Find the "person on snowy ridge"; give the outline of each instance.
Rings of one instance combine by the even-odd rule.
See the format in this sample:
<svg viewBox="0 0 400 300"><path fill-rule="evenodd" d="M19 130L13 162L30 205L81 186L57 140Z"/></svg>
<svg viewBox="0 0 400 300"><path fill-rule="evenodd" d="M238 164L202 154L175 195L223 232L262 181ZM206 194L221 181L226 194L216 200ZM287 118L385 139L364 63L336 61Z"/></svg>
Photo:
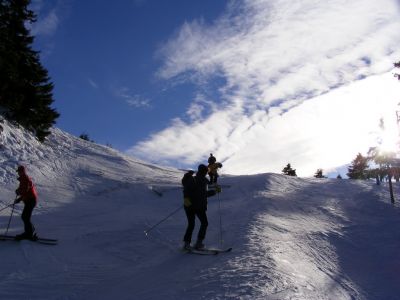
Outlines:
<svg viewBox="0 0 400 300"><path fill-rule="evenodd" d="M208 159L208 174L210 178L210 183L212 184L216 184L217 182L218 174L217 170L222 167L222 164L218 163L217 162L216 158L211 152L210 155Z"/></svg>
<svg viewBox="0 0 400 300"><path fill-rule="evenodd" d="M208 165L210 165L216 163L216 156L215 158L211 152L210 155L208 159Z"/></svg>
<svg viewBox="0 0 400 300"><path fill-rule="evenodd" d="M16 239L35 239L34 231L35 231L33 224L31 222L31 218L33 210L37 203L37 198L38 198L36 190L34 185L30 177L26 174L26 170L24 166L19 166L17 170L19 177L18 179L20 183L18 188L16 191L17 196L20 196L15 200L15 204L16 204L22 201L24 202L24 208L21 217L24 223L24 233L17 235Z"/></svg>
<svg viewBox="0 0 400 300"><path fill-rule="evenodd" d="M208 221L206 212L207 210L207 197L210 197L221 191L219 187L214 191L208 191L207 186L209 182L206 177L208 169L204 164L199 164L196 176L193 176L194 172L192 171L186 173L182 179L184 199L184 209L187 217L188 223L184 238L184 248L189 250L193 231L195 226L195 218L197 217L201 223L197 238L197 242L193 248L200 249L204 248L203 240L205 238L208 225Z"/></svg>

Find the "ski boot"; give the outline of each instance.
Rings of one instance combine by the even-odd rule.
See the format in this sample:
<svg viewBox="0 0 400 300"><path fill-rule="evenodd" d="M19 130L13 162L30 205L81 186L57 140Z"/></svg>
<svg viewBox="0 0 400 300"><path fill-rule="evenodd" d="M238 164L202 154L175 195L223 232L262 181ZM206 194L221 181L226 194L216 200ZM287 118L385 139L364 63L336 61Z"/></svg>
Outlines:
<svg viewBox="0 0 400 300"><path fill-rule="evenodd" d="M38 237L36 233L32 234L32 235L29 239L33 241L37 241L39 237Z"/></svg>
<svg viewBox="0 0 400 300"><path fill-rule="evenodd" d="M205 246L202 242L202 240L197 240L197 241L194 247L196 250L201 250L205 248Z"/></svg>
<svg viewBox="0 0 400 300"><path fill-rule="evenodd" d="M19 234L15 236L15 240L21 241L19 240L29 239L29 235L28 234L24 232L24 233Z"/></svg>
<svg viewBox="0 0 400 300"><path fill-rule="evenodd" d="M186 241L184 241L183 250L190 250L191 249L190 242Z"/></svg>

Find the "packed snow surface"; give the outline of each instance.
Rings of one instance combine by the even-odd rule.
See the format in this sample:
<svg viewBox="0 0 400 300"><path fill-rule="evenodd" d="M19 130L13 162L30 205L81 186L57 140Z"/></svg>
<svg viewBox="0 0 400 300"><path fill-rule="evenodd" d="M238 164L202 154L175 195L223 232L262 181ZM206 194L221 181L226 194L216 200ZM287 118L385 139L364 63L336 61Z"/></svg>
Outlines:
<svg viewBox="0 0 400 300"><path fill-rule="evenodd" d="M32 219L40 236L60 239L57 246L44 245L28 241L0 241L0 299L242 299L400 299L400 221L399 206L390 204L387 183L377 186L374 182L331 179L293 178L276 174L263 174L248 176L230 176L222 174L219 182L224 186L222 193L209 199L208 211L209 223L205 244L214 247L233 247L232 252L211 256L190 255L181 251L182 238L186 227L186 219L182 207L182 193L180 183L183 171L154 165L126 156L110 148L82 140L55 128L45 144L38 143L31 134L2 119L0 126L0 209L13 202L18 184L15 169L18 164L24 164L36 184L40 199ZM14 212L9 233L15 234L23 231L20 216L23 204L18 204ZM0 214L0 233L4 234L12 209L5 209ZM175 211L177 212L162 222L147 234L143 233ZM400 200L399 192L395 183L396 200ZM194 239L198 229L198 223L194 233Z"/></svg>

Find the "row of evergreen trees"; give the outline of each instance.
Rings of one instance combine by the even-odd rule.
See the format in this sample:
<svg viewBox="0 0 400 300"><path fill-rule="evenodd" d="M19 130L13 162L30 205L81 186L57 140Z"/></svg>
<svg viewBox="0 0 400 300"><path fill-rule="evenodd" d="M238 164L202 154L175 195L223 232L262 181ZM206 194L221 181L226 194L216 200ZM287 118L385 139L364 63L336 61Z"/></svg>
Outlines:
<svg viewBox="0 0 400 300"><path fill-rule="evenodd" d="M39 52L32 50L32 44L34 40L26 26L36 21L36 16L29 8L30 0L0 0L0 107L7 118L14 120L29 130L35 133L39 140L43 141L49 133L49 128L54 124L59 115L57 111L51 107L53 100L53 84L50 80L47 70L41 65L39 57Z"/></svg>
<svg viewBox="0 0 400 300"><path fill-rule="evenodd" d="M385 153L378 152L379 148L373 147L368 151L368 156L364 156L359 152L356 157L348 168L348 172L346 175L351 179L365 179L376 178L378 182L382 182L384 178L388 176L393 177L398 181L400 181L400 166L396 166L400 161L395 160L395 154L387 152ZM290 176L297 176L295 168L294 170L289 162L282 170L282 174ZM315 178L327 178L323 173L323 169L318 169L314 175ZM369 163L373 162L375 166L374 168L370 168ZM341 180L340 174L336 177Z"/></svg>
<svg viewBox="0 0 400 300"><path fill-rule="evenodd" d="M282 172L282 174L290 176L294 176L297 177L296 170L295 168L294 170L289 162L283 169ZM317 169L316 173L314 175L315 178L327 178L323 173L323 169ZM339 174L338 178L341 178Z"/></svg>
<svg viewBox="0 0 400 300"><path fill-rule="evenodd" d="M366 179L375 178L381 182L386 176L394 177L396 181L400 181L400 166L397 166L397 162L395 159L395 154L386 152L387 153L382 153L378 151L378 148L373 147L368 151L368 156L364 156L359 152L356 157L348 168L348 172L346 175L351 179ZM295 168L294 170L289 162L282 170L282 174L290 176L297 176ZM323 169L318 169L314 175L315 178L327 178L323 173ZM376 167L371 169L368 162L373 162ZM342 178L339 173L337 177L338 179Z"/></svg>

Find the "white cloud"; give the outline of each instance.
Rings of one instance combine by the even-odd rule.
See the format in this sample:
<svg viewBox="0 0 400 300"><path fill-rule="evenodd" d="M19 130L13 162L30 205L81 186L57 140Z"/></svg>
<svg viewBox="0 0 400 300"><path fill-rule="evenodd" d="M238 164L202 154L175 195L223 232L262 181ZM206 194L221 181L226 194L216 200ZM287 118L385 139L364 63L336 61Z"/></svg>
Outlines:
<svg viewBox="0 0 400 300"><path fill-rule="evenodd" d="M306 176L313 175L317 168L322 168L327 171L352 161L358 152L366 153L369 147L376 145L380 118L384 118L387 128L386 133L389 140L395 141L398 137L398 130L395 113L400 92L400 86L392 77L392 73L387 73L356 82L315 98L311 99L283 114L278 114L273 117L260 112L255 124L245 138L247 145L234 152L228 159L225 164L229 173L242 173L243 169L250 173L258 173L266 170L278 172L289 162L297 169L299 175Z"/></svg>
<svg viewBox="0 0 400 300"><path fill-rule="evenodd" d="M187 111L187 113L190 118L192 122L202 120L205 114L206 115L208 111L209 112L215 111L218 109L216 103L210 100L209 99L208 101L206 96L200 93L198 94L197 94L194 100L190 105Z"/></svg>
<svg viewBox="0 0 400 300"><path fill-rule="evenodd" d="M140 95L132 93L128 87L121 87L114 90L114 95L119 98L123 99L128 105L137 108L149 108L150 106L150 100L145 98Z"/></svg>
<svg viewBox="0 0 400 300"><path fill-rule="evenodd" d="M253 173L265 171L276 171L292 157L296 157L295 161L307 174L325 166L315 164L322 154L336 158L330 160L329 167L346 163L344 155L334 153L335 144L323 142L327 147L318 146L317 142L321 141L310 126L298 132L295 124L292 129L288 124L292 118L299 124L307 124L313 115L304 109L313 102L316 109L324 111L314 121L330 120L334 122L339 116L338 105L342 105L342 111L355 109L357 90L349 87L348 93L353 93L346 102L322 101L338 92L334 88L347 85L359 79L389 71L400 56L400 22L398 4L393 0L355 0L351 1L339 0L318 1L314 0L292 1L288 0L232 2L225 15L211 25L199 20L184 24L176 34L161 51L165 62L157 75L166 80L178 78L202 78L203 82L221 75L227 83L219 88L224 102L218 104L219 110L198 118L196 111L201 111L202 102L195 101L187 111L193 122L187 124L178 119L168 128L139 143L129 151L135 155L143 156L152 153L154 161L169 161L180 160L191 165L203 159L211 151L217 154L219 159L226 161L226 169L233 173ZM365 140L359 146L349 142L353 129L343 132L342 138L350 143L353 152L358 147L364 146ZM341 137L341 132L325 125L326 130L337 140ZM344 119L344 128L351 128L355 124L349 119ZM357 135L368 136L367 128L363 129ZM383 89L367 86L383 94ZM372 98L362 104L375 103ZM262 158L269 155L268 162ZM329 107L329 111L324 110L325 105Z"/></svg>
<svg viewBox="0 0 400 300"><path fill-rule="evenodd" d="M45 16L41 16L36 23L32 24L31 32L33 36L42 35L50 36L54 35L57 30L59 23L59 18L57 14L56 9L51 9Z"/></svg>

